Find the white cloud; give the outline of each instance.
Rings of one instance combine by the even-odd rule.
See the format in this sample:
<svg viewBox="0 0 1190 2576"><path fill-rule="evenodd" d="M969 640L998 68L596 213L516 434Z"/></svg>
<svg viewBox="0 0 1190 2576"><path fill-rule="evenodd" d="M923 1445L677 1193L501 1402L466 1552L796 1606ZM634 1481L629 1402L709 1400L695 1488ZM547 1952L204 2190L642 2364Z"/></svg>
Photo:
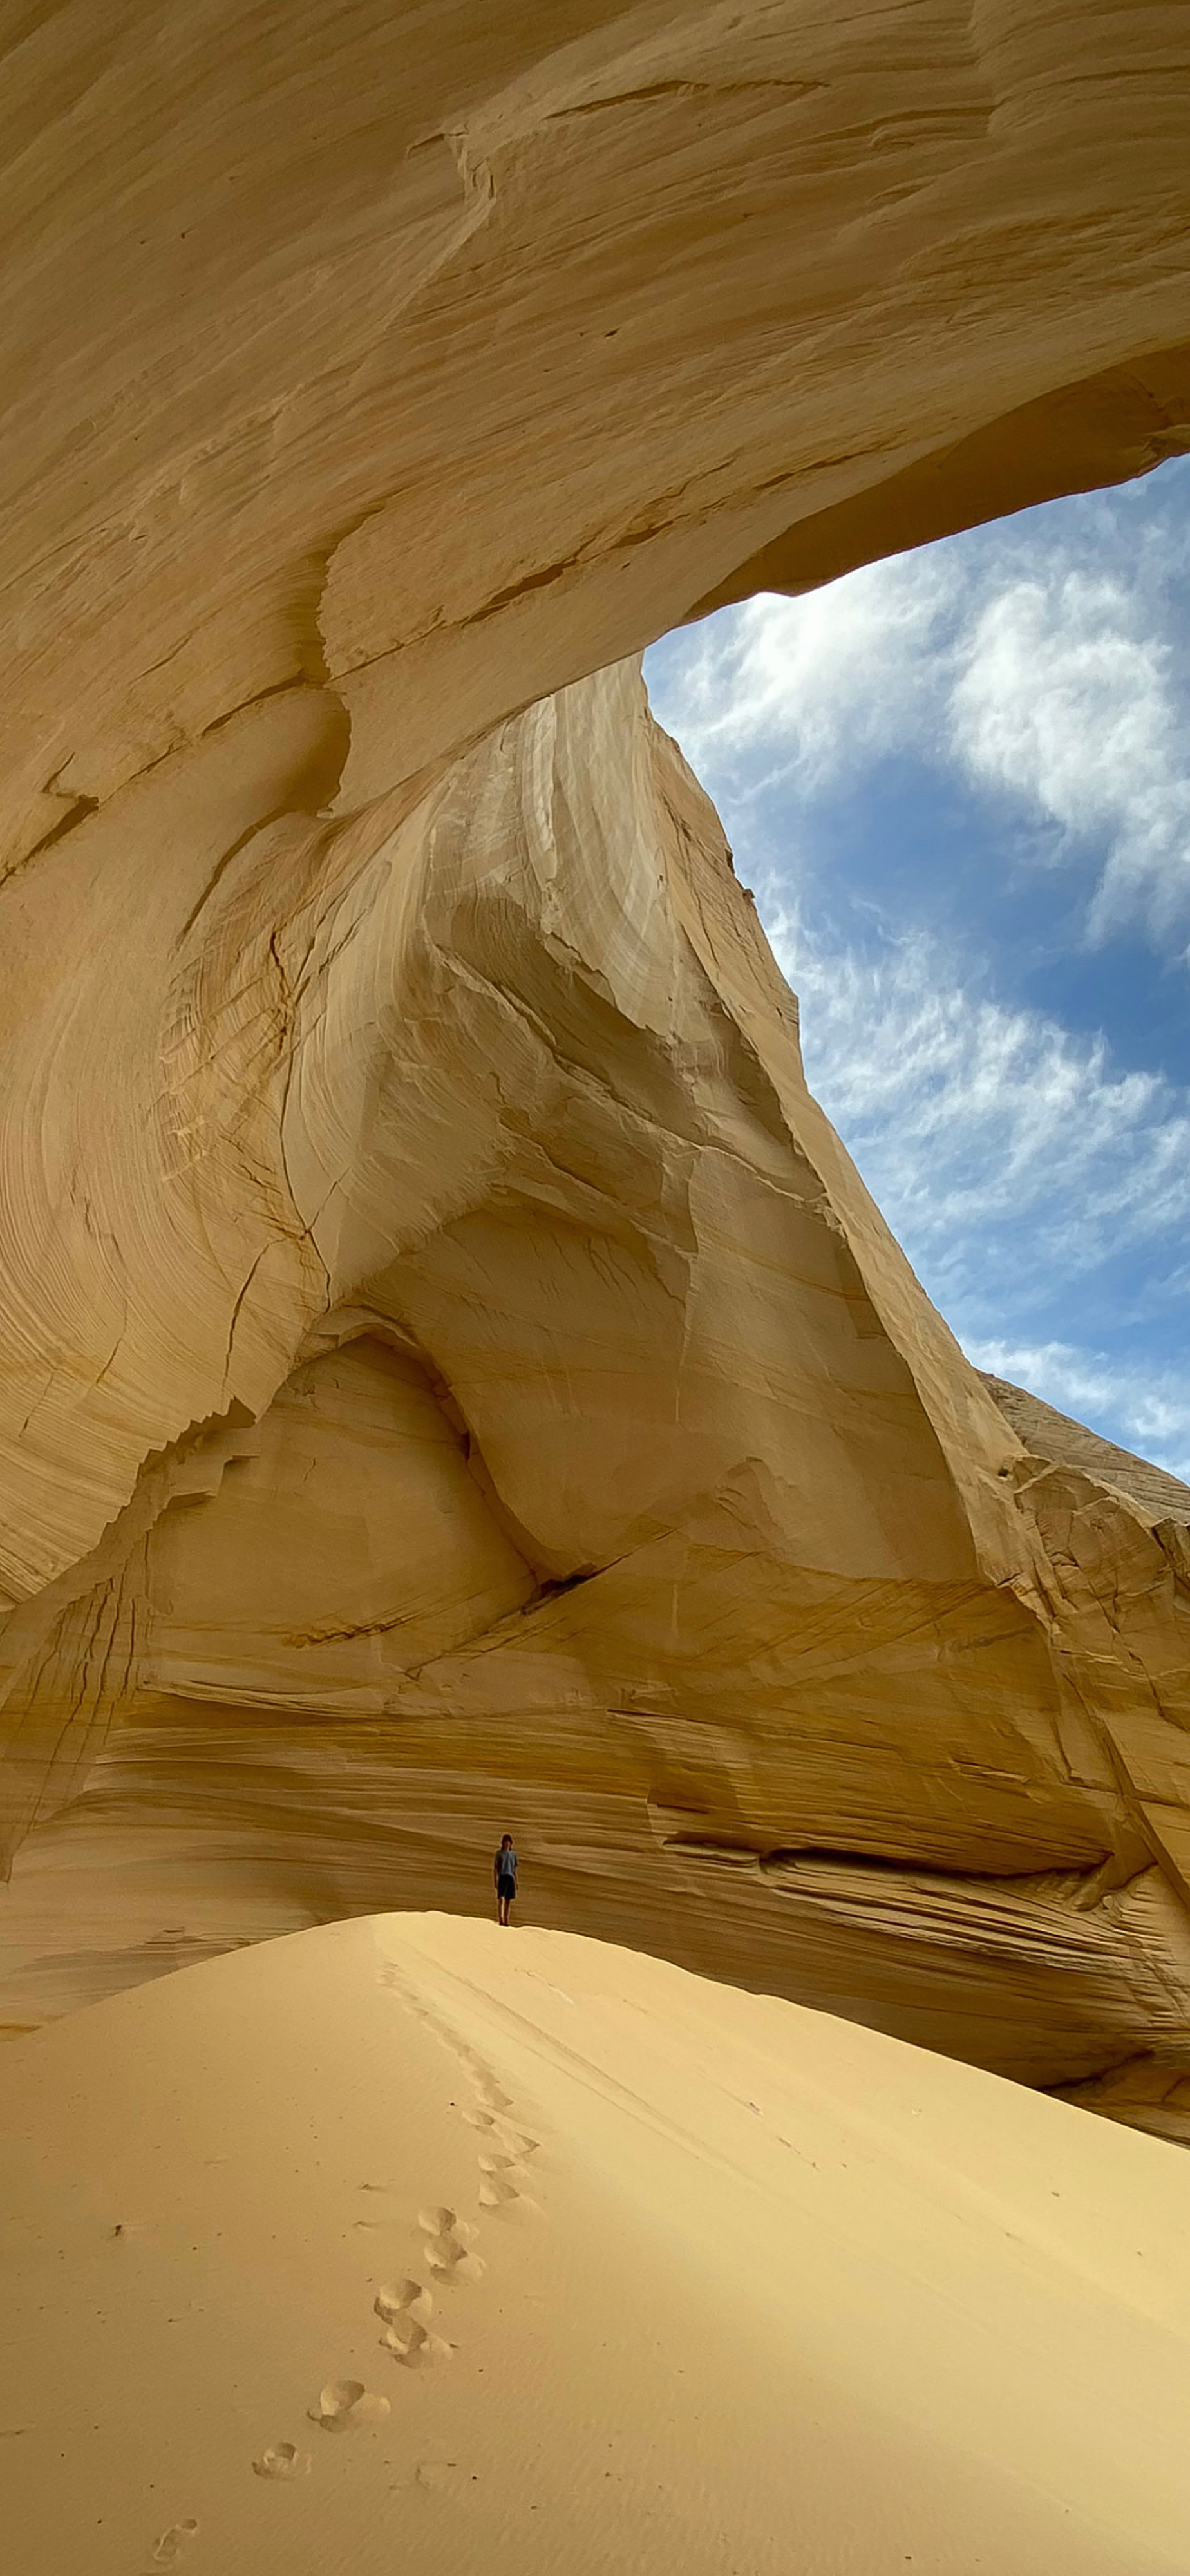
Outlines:
<svg viewBox="0 0 1190 2576"><path fill-rule="evenodd" d="M940 552L875 564L800 600L764 595L706 622L682 657L667 694L669 714L696 769L738 773L740 762L763 755L807 797L829 792L855 758L913 746L928 729L938 659L947 649L954 585Z"/></svg>
<svg viewBox="0 0 1190 2576"><path fill-rule="evenodd" d="M1176 585L1184 543L1158 543L1161 529L1138 527L1126 508L1093 502L1066 505L1059 536L1007 525L873 565L801 600L762 595L668 646L657 689L661 711L712 785L755 794L780 779L808 805L885 753L910 753L986 792L1011 797L1034 828L1030 856L1046 863L1074 859L1093 874L1084 927L1093 941L1133 919L1161 942L1190 911L1190 737L1178 668L1184 640Z"/></svg>
<svg viewBox="0 0 1190 2576"><path fill-rule="evenodd" d="M966 987L944 952L916 933L871 956L823 948L775 895L765 908L774 948L802 999L803 1036L810 1084L842 1133L894 1231L961 1340L985 1341L1007 1323L1015 1334L1080 1304L1093 1308L1107 1265L1123 1263L1143 1303L1170 1306L1185 1266L1185 1237L1190 1218L1190 1096L1159 1074L1115 1071L1104 1043L1074 1035L1046 1014L1006 1005Z"/></svg>
<svg viewBox="0 0 1190 2576"><path fill-rule="evenodd" d="M1092 1420L1121 1445L1190 1481L1190 1371L1141 1369L1099 1351L1059 1341L1028 1344L974 1337L965 1342L968 1357L978 1367L1027 1388L1076 1420Z"/></svg>
<svg viewBox="0 0 1190 2576"><path fill-rule="evenodd" d="M779 899L765 906L770 935L783 967L802 996L807 1069L813 1086L870 1173L878 1165L901 1222L942 1249L973 1225L1029 1219L1038 1253L1084 1269L1127 1243L1169 1234L1190 1219L1190 1103L1176 1085L1153 1073L1113 1071L1104 1042L1077 1037L1046 1015L972 993L925 938L916 933L871 958L821 949Z"/></svg>
<svg viewBox="0 0 1190 2576"><path fill-rule="evenodd" d="M1107 850L1087 924L1095 937L1136 913L1158 937L1168 931L1190 893L1190 777L1170 675L1171 645L1147 622L1138 596L1114 576L1054 564L1046 573L1004 581L964 628L948 702L951 746L972 777L1023 796L1066 836L1106 842Z"/></svg>

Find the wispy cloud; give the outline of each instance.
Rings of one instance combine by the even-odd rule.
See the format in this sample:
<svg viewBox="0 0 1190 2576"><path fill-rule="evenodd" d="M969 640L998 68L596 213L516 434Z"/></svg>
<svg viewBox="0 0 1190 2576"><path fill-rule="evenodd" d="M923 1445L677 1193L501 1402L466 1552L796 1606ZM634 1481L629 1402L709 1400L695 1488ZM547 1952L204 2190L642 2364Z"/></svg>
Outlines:
<svg viewBox="0 0 1190 2576"><path fill-rule="evenodd" d="M1190 1480L1190 1365L1163 1352L1163 1325L1178 1325L1190 1284L1186 1248L1190 1209L1190 1096L1158 1075L1114 1072L1104 1044L1075 1036L1046 1014L1007 1006L965 988L943 953L915 934L872 956L822 947L778 898L770 901L770 934L785 971L801 994L808 1075L912 1262L975 1364L1022 1385L1182 1478ZM1103 1342L1120 1337L1121 1315L1140 1356L1108 1351Z"/></svg>
<svg viewBox="0 0 1190 2576"><path fill-rule="evenodd" d="M1122 1363L1102 1352L1059 1341L1028 1343L973 1337L964 1345L975 1366L1027 1388L1077 1420L1111 1423L1117 1443L1162 1466L1185 1481L1190 1481L1190 1369L1154 1369Z"/></svg>
<svg viewBox="0 0 1190 2576"><path fill-rule="evenodd" d="M672 674L662 712L676 719L687 754L702 774L762 788L781 778L807 799L830 794L846 771L889 750L916 747L930 734L940 660L952 651L955 584L937 550L872 566L799 600L764 595L706 622L684 649Z"/></svg>
<svg viewBox="0 0 1190 2576"><path fill-rule="evenodd" d="M988 1331L996 1314L1035 1310L1125 1254L1181 1269L1190 1210L1190 1098L1160 1074L1114 1071L1104 1042L1074 1035L1049 1016L984 996L962 981L947 955L919 933L888 944L871 956L822 946L776 888L769 888L768 927L783 968L802 996L807 1071L813 1087L849 1144L889 1221L957 1330Z"/></svg>
<svg viewBox="0 0 1190 2576"><path fill-rule="evenodd" d="M1017 795L1059 829L1058 853L1080 840L1099 840L1104 852L1086 926L1095 939L1134 916L1160 939L1190 903L1190 753L1171 681L1172 643L1154 626L1145 601L1118 577L1056 562L1033 575L1001 580L961 632L946 704L951 752L973 778Z"/></svg>
<svg viewBox="0 0 1190 2576"><path fill-rule="evenodd" d="M1130 919L1159 941L1190 917L1190 748L1180 685L1187 627L1180 593L1190 552L1180 522L1144 523L1126 503L1068 505L1060 523L1041 514L869 567L802 600L762 596L708 623L667 668L667 699L693 761L718 785L769 789L779 780L803 803L827 796L859 767L889 753L907 754L1012 803L1022 830L1014 851L1047 865L1075 862L1090 872L1084 930L1093 941Z"/></svg>

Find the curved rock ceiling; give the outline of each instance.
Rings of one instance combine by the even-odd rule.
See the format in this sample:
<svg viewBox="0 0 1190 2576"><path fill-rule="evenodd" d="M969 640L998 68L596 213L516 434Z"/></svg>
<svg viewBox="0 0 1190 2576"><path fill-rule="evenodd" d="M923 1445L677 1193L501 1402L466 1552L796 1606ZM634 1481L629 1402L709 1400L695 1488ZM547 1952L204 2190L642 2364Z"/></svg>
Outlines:
<svg viewBox="0 0 1190 2576"><path fill-rule="evenodd" d="M483 1906L493 1830L516 1830L534 1915L843 2012L1177 2133L1190 2126L1190 1500L969 1369L803 1083L795 1014L709 804L648 711L634 655L667 625L759 586L797 588L984 516L1140 471L1190 444L1190 289L1183 13L1157 7L664 5L162 0L3 1L1 543L7 648L0 769L0 1242L5 2022L13 2028L231 1942L385 1904Z"/></svg>

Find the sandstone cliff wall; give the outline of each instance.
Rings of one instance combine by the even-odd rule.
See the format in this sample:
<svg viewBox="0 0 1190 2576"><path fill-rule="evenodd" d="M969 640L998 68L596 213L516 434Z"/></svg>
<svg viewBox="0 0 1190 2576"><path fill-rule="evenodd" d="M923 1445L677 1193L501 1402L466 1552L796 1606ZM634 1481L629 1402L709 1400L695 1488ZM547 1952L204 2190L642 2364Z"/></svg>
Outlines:
<svg viewBox="0 0 1190 2576"><path fill-rule="evenodd" d="M1004 9L564 8L273 8L75 1L53 15L2 9L5 410L0 535L9 655L0 768L0 1279L6 2014L10 2027L236 1939L390 1902L474 1906L501 1820L530 1853L536 1915L844 2011L1046 2084L1144 2086L1176 2106L1190 1995L1190 1547L1181 1515L1005 1417L934 1313L803 1082L795 1015L704 797L649 715L631 655L666 624L761 583L791 587L1048 492L1135 472L1190 442L1184 94L1172 8L1046 20Z"/></svg>

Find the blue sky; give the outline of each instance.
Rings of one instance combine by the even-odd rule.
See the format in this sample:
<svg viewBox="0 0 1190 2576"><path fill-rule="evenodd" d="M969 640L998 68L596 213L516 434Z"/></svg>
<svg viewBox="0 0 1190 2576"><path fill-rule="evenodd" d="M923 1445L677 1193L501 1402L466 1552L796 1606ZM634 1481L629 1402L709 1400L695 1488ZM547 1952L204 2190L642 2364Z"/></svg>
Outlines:
<svg viewBox="0 0 1190 2576"><path fill-rule="evenodd" d="M1118 490L1067 499L862 570L800 601L764 596L667 637L645 657L651 701L714 797L777 954L800 998L806 1072L932 1296L972 1358L1190 1479L1190 1352L1184 1319L1190 1269L1190 458Z"/></svg>

